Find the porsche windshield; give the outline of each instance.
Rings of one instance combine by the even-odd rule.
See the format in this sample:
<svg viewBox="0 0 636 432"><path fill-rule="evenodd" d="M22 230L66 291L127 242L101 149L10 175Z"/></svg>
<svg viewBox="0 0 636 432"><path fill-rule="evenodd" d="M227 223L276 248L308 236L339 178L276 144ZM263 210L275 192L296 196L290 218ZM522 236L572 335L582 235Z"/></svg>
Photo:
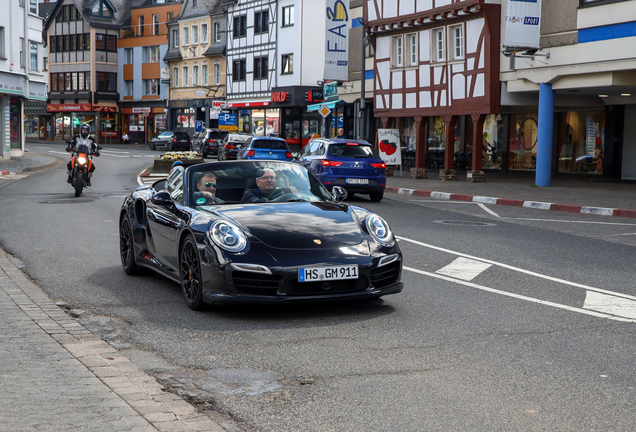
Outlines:
<svg viewBox="0 0 636 432"><path fill-rule="evenodd" d="M277 202L314 201L333 201L333 197L327 189L301 165L289 162L267 161L233 161L218 163L198 164L188 168L188 183L190 191L190 205L194 207L202 205L247 204Z"/></svg>

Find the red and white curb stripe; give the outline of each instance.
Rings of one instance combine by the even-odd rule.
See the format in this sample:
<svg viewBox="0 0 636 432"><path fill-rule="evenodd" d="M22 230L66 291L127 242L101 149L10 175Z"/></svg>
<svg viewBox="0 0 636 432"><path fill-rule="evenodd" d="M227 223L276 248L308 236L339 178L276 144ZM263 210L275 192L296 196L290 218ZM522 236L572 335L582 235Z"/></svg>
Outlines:
<svg viewBox="0 0 636 432"><path fill-rule="evenodd" d="M6 171L0 171L0 176L5 175L10 175L15 174L14 172Z"/></svg>
<svg viewBox="0 0 636 432"><path fill-rule="evenodd" d="M503 205L515 207L531 208L543 210L557 211L561 211L601 216L610 216L632 218L636 218L636 210L630 210L596 207L571 205L519 200L457 194L442 192L417 190L402 188L390 187L386 187L384 192L395 193L401 195L421 197L428 197L436 199L472 202L495 205Z"/></svg>

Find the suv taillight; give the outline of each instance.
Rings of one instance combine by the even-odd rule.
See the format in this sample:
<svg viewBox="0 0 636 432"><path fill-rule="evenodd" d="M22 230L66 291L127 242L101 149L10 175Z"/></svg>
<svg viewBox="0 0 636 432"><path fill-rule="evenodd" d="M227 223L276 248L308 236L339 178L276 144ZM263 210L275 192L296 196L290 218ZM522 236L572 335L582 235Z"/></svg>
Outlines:
<svg viewBox="0 0 636 432"><path fill-rule="evenodd" d="M383 163L371 163L370 165L375 168L382 169L386 169L386 163L382 162Z"/></svg>
<svg viewBox="0 0 636 432"><path fill-rule="evenodd" d="M235 149L235 145L233 145L229 143L225 145L225 149Z"/></svg>
<svg viewBox="0 0 636 432"><path fill-rule="evenodd" d="M217 141L213 139L207 139L207 142L210 143L216 143Z"/></svg>
<svg viewBox="0 0 636 432"><path fill-rule="evenodd" d="M321 164L326 167L337 167L342 165L343 163L344 162L340 162L328 160L321 160Z"/></svg>
<svg viewBox="0 0 636 432"><path fill-rule="evenodd" d="M248 156L251 157L255 156L255 150L249 150L247 153Z"/></svg>
<svg viewBox="0 0 636 432"><path fill-rule="evenodd" d="M176 137L173 138L173 143L176 143L177 141Z"/></svg>

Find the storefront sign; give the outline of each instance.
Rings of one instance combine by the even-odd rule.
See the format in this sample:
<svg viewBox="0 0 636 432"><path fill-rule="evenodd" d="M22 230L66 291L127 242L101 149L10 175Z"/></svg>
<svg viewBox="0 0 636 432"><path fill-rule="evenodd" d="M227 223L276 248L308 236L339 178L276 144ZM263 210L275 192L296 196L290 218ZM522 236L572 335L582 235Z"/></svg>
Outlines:
<svg viewBox="0 0 636 432"><path fill-rule="evenodd" d="M323 91L324 100L327 101L333 100L337 100L338 98L338 91L337 82L332 82L334 83L330 83L324 84Z"/></svg>
<svg viewBox="0 0 636 432"><path fill-rule="evenodd" d="M47 84L45 83L30 81L29 83L28 90L29 92L28 99L37 100L47 100L48 95L47 92Z"/></svg>
<svg viewBox="0 0 636 432"><path fill-rule="evenodd" d="M229 108L236 108L253 107L257 107L268 106L272 103L269 101L254 101L256 102L232 103L228 103L227 106Z"/></svg>
<svg viewBox="0 0 636 432"><path fill-rule="evenodd" d="M176 108L181 107L188 107L188 101L173 101L171 105L171 106Z"/></svg>
<svg viewBox="0 0 636 432"><path fill-rule="evenodd" d="M19 75L4 73L0 73L0 93L6 93L25 96L26 86L26 80L23 76Z"/></svg>
<svg viewBox="0 0 636 432"><path fill-rule="evenodd" d="M383 161L388 165L401 165L401 156L400 137L398 129L378 129L378 151Z"/></svg>
<svg viewBox="0 0 636 432"><path fill-rule="evenodd" d="M136 107L138 108L133 107L132 109L132 113L141 114L148 114L151 112L151 108L147 107Z"/></svg>
<svg viewBox="0 0 636 432"><path fill-rule="evenodd" d="M276 92L272 92L272 102L284 102L288 100L289 96L288 92L284 91L280 91Z"/></svg>
<svg viewBox="0 0 636 432"><path fill-rule="evenodd" d="M171 79L171 75L170 71L168 67L163 67L160 72L160 76L161 80L169 80Z"/></svg>
<svg viewBox="0 0 636 432"><path fill-rule="evenodd" d="M213 109L217 109L219 110L224 108L227 106L226 101L218 100L214 100L216 101L212 101L212 105Z"/></svg>
<svg viewBox="0 0 636 432"><path fill-rule="evenodd" d="M100 112L109 112L116 113L117 111L117 107L113 106L100 106L94 105L93 107L93 111Z"/></svg>
<svg viewBox="0 0 636 432"><path fill-rule="evenodd" d="M507 0L506 6L505 29L503 46L507 47L540 48L539 42L540 34L541 0Z"/></svg>
<svg viewBox="0 0 636 432"><path fill-rule="evenodd" d="M101 131L101 134L100 134L102 138L118 138L118 132L116 131ZM132 129L131 130L132 132Z"/></svg>
<svg viewBox="0 0 636 432"><path fill-rule="evenodd" d="M327 0L326 15L327 17L325 39L326 37L325 54L324 79L339 80L344 81L348 80L348 56L349 34L349 0Z"/></svg>
<svg viewBox="0 0 636 432"><path fill-rule="evenodd" d="M92 106L88 103L83 103L81 104L47 104L47 112L88 112L92 111Z"/></svg>

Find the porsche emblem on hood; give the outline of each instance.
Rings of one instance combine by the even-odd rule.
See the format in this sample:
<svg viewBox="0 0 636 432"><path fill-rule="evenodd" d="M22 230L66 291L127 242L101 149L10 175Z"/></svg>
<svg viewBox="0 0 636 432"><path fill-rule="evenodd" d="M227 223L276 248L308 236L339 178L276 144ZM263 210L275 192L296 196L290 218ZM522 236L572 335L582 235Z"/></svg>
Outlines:
<svg viewBox="0 0 636 432"><path fill-rule="evenodd" d="M313 240L314 242L315 243L319 245L321 244L321 240L319 239L315 239Z"/></svg>

